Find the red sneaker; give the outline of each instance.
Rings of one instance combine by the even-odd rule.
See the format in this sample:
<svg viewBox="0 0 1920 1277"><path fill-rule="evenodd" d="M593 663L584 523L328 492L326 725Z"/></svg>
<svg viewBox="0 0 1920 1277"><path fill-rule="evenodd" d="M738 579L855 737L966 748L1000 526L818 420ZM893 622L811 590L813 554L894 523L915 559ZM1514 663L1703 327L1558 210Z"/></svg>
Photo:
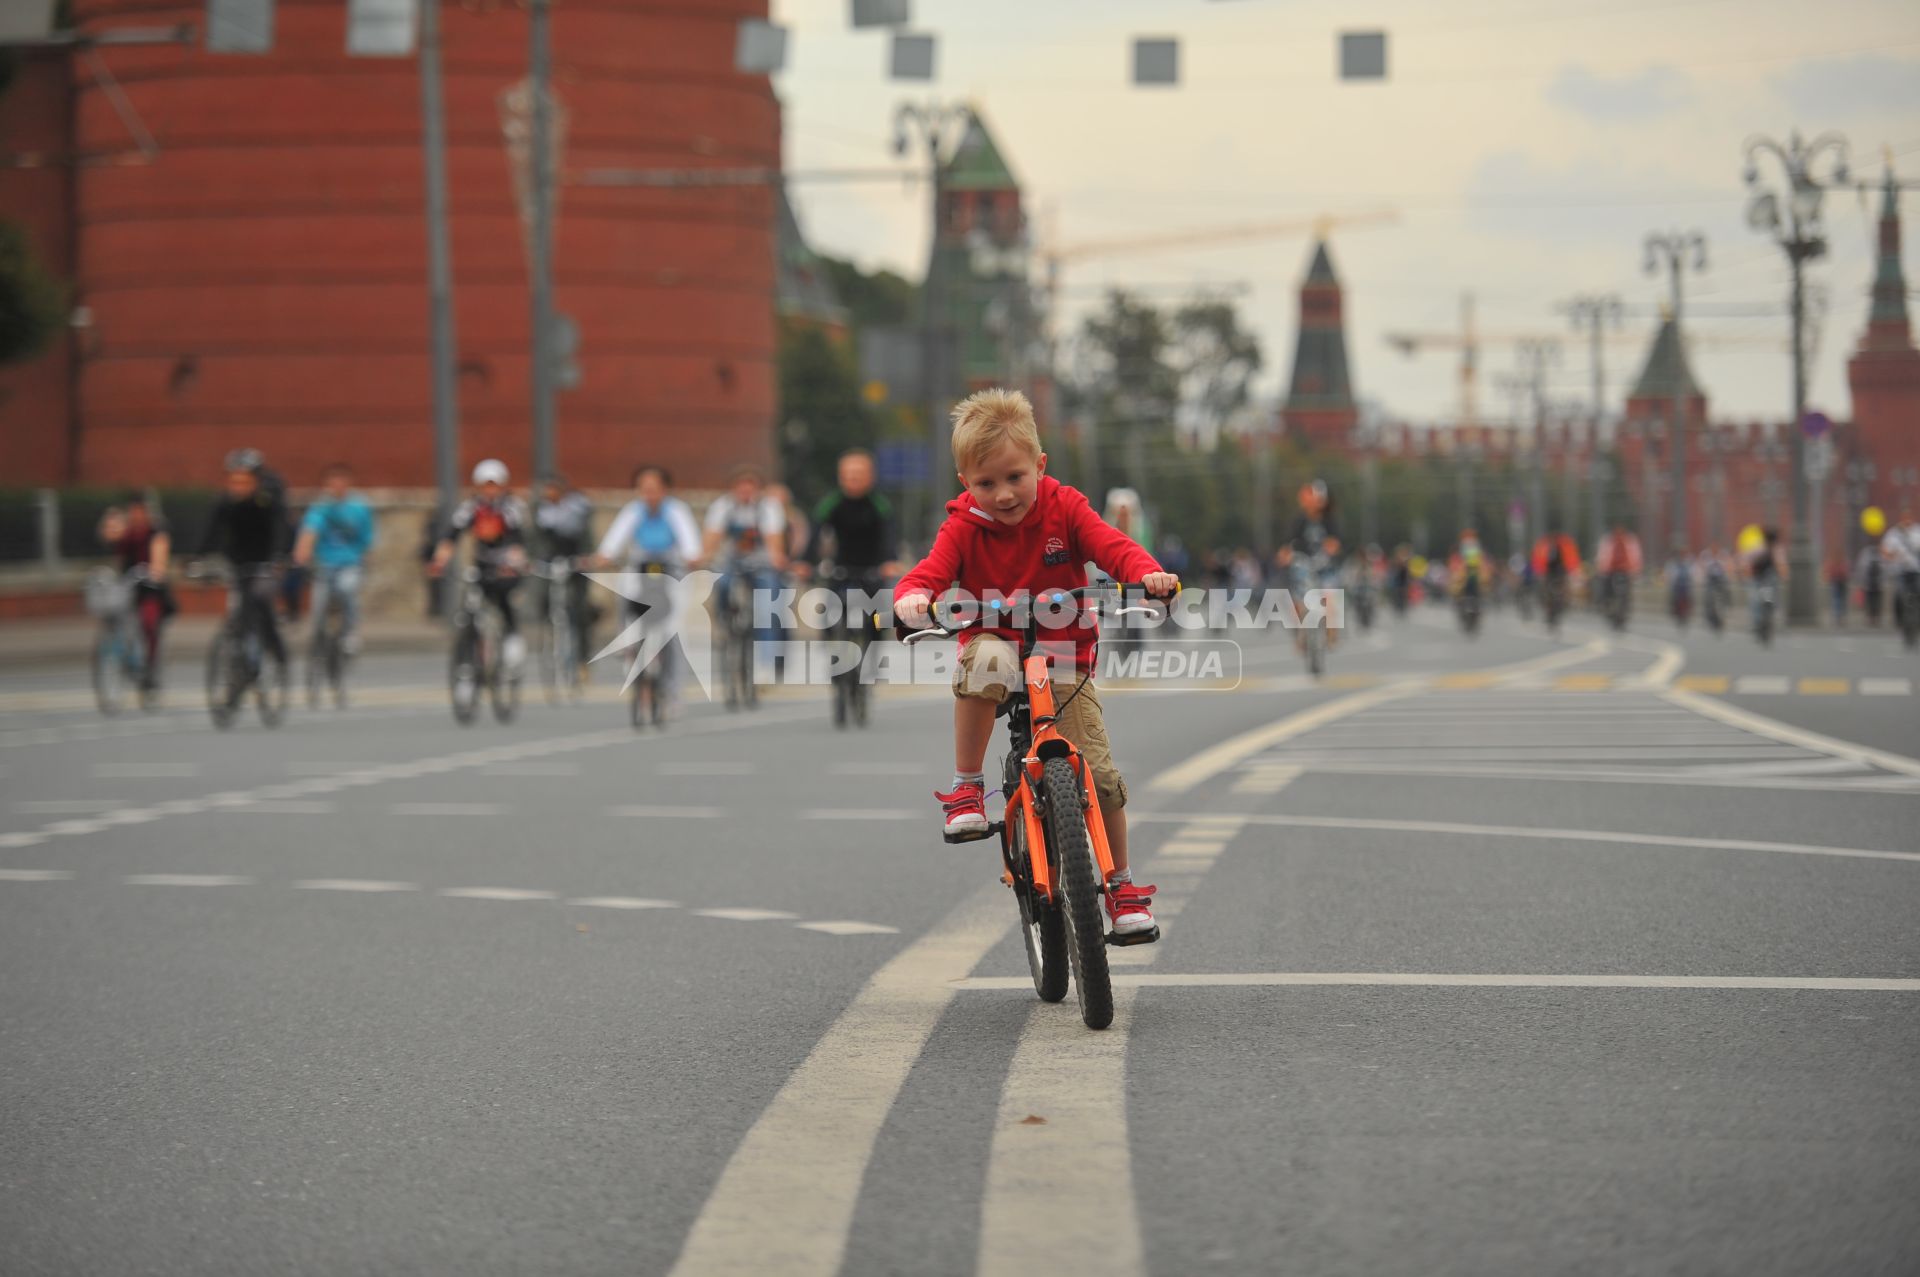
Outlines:
<svg viewBox="0 0 1920 1277"><path fill-rule="evenodd" d="M952 793L935 792L935 797L943 805L944 821L944 833L949 837L982 837L989 831L989 822L985 810L985 787L983 782L963 781L957 785Z"/></svg>
<svg viewBox="0 0 1920 1277"><path fill-rule="evenodd" d="M1153 930L1156 926L1148 900L1158 889L1154 886L1142 886L1129 882L1109 882L1103 901L1114 934L1127 935Z"/></svg>

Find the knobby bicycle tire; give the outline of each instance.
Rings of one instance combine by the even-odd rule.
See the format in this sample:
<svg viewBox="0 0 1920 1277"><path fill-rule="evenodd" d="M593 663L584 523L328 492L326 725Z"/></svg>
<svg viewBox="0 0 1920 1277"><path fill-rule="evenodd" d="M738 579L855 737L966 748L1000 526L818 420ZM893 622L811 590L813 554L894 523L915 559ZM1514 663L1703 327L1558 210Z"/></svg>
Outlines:
<svg viewBox="0 0 1920 1277"><path fill-rule="evenodd" d="M1087 827L1084 796L1071 760L1053 757L1043 766L1047 796L1047 832L1055 868L1055 880L1061 892L1068 930L1070 962L1083 1020L1090 1029L1104 1029L1112 1023L1114 1007L1101 906L1099 876Z"/></svg>
<svg viewBox="0 0 1920 1277"><path fill-rule="evenodd" d="M1060 900L1042 900L1032 882L1030 851L1026 840L1025 819L1009 808L1006 829L1009 862L1016 879L1016 891L1022 923L1023 940L1036 993L1041 1000L1051 1003L1062 1001L1068 989L1070 971L1066 919Z"/></svg>

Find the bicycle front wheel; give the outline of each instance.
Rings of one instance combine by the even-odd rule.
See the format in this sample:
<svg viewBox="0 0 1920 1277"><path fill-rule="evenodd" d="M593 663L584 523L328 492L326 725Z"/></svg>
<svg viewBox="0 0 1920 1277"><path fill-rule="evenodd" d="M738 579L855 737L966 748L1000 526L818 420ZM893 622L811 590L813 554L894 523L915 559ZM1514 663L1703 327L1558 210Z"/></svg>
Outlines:
<svg viewBox="0 0 1920 1277"><path fill-rule="evenodd" d="M260 672L254 688L257 710L263 724L269 728L278 726L284 719L290 691L290 672L285 657L277 659L269 655L263 655Z"/></svg>
<svg viewBox="0 0 1920 1277"><path fill-rule="evenodd" d="M1065 914L1059 899L1042 900L1032 882L1031 849L1026 836L1025 822L1020 813L1009 810L1005 831L1007 860L1014 876L1027 958L1037 996L1044 1001L1055 1004L1063 999L1069 985L1070 963Z"/></svg>
<svg viewBox="0 0 1920 1277"><path fill-rule="evenodd" d="M1063 896L1070 963L1083 1020L1092 1029L1106 1029L1113 1021L1114 1007L1100 895L1102 887L1087 826L1084 795L1071 761L1063 757L1047 760L1044 769L1047 798L1047 830L1057 886Z"/></svg>
<svg viewBox="0 0 1920 1277"><path fill-rule="evenodd" d="M450 690L452 710L456 721L464 726L472 723L478 702L480 682L483 674L478 636L469 625L457 630L450 665Z"/></svg>
<svg viewBox="0 0 1920 1277"><path fill-rule="evenodd" d="M244 687L244 680L239 668L241 660L238 643L230 627L222 627L216 634L208 653L206 677L207 702L212 721L217 728L226 729L230 726Z"/></svg>

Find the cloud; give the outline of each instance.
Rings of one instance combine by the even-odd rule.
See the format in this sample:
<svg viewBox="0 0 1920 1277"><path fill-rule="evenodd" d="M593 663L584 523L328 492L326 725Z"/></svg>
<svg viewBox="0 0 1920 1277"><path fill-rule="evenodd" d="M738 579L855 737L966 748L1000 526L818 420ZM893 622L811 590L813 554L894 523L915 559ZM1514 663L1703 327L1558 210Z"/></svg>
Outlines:
<svg viewBox="0 0 1920 1277"><path fill-rule="evenodd" d="M1556 106L1596 122L1611 123L1643 121L1670 113L1693 100L1691 81L1681 72L1669 66L1650 66L1635 74L1613 77L1594 73L1578 63L1564 66L1546 90L1546 98Z"/></svg>
<svg viewBox="0 0 1920 1277"><path fill-rule="evenodd" d="M1821 118L1885 115L1906 111L1920 111L1920 60L1895 58L1879 54L1867 54L1839 61L1804 62L1772 78L1773 86L1797 114L1816 126Z"/></svg>

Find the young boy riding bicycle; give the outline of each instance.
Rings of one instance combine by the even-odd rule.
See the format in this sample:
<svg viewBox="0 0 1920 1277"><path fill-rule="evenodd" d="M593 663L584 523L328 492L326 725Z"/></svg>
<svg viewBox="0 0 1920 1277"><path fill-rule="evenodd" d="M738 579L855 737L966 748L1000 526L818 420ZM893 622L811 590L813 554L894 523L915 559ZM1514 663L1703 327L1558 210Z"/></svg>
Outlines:
<svg viewBox="0 0 1920 1277"><path fill-rule="evenodd" d="M927 556L902 577L895 589L895 613L905 624L925 626L935 595L955 586L972 600L1006 599L1086 586L1088 559L1118 582L1141 582L1151 595L1170 596L1179 585L1143 548L1095 514L1084 494L1045 475L1046 462L1029 400L1015 390L978 391L953 411L952 452L964 493L947 504L948 516ZM1129 867L1125 784L1113 760L1092 668L1096 628L1077 625L1056 631L1063 655L1072 654L1072 675L1057 679L1058 729L1084 756L1092 777L1115 867L1103 897L1113 932L1124 935L1154 929L1149 900L1154 888L1134 885ZM974 627L965 632L955 679L955 776L951 792L939 794L947 836L986 836L990 827L985 808L984 763L998 707L1022 678L1017 627Z"/></svg>

